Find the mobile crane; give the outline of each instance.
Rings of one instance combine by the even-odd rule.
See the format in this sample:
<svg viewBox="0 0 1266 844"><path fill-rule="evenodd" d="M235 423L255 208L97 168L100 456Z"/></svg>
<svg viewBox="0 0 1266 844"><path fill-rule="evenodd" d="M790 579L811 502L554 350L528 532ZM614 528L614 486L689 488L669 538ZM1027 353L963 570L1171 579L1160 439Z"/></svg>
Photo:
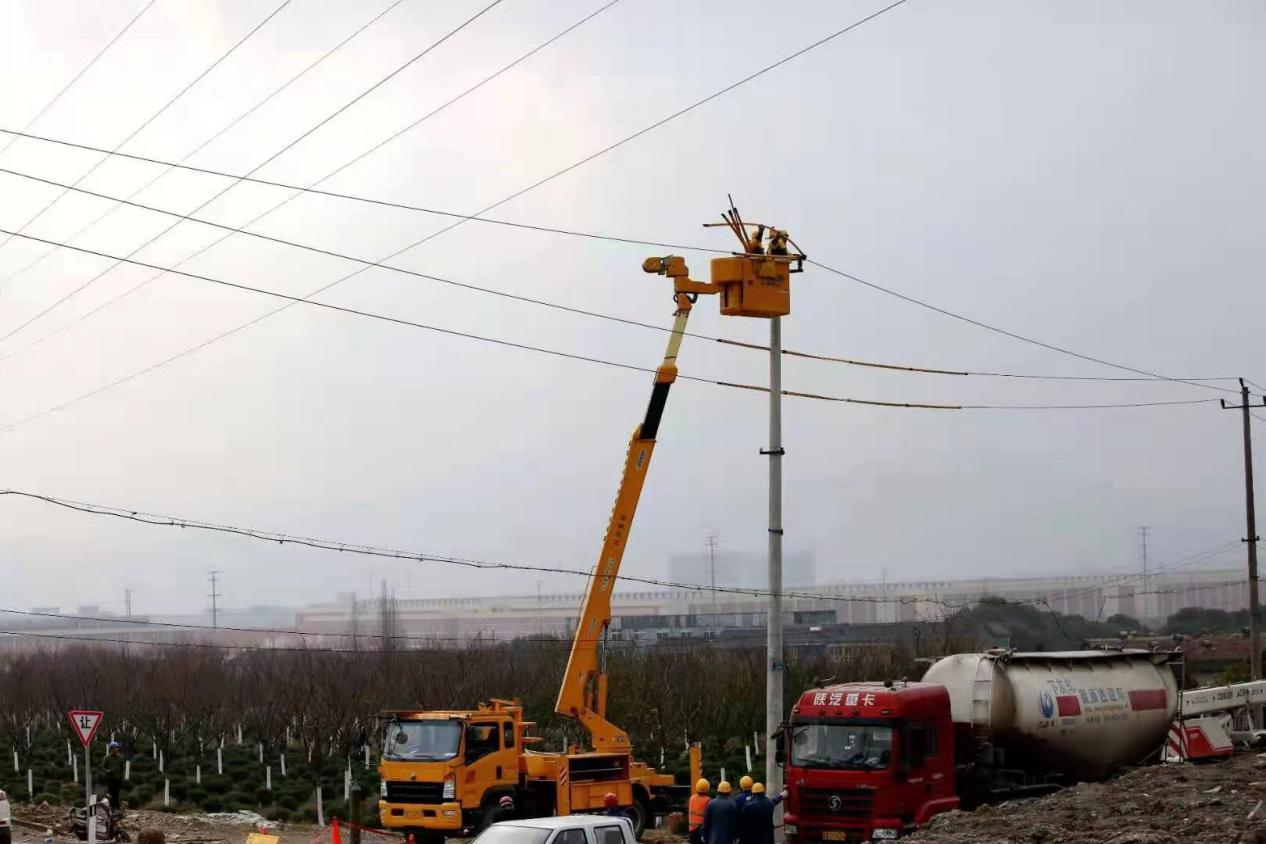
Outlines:
<svg viewBox="0 0 1266 844"><path fill-rule="evenodd" d="M674 778L633 759L628 734L606 718L608 683L599 648L612 617L611 600L646 477L669 391L678 376L677 360L690 314L699 295L719 294L721 314L769 318L790 312L789 273L801 271L805 255L789 252L786 231L744 223L733 206L722 218L743 244L743 252L711 260L711 283L692 280L683 257L650 257L643 262L643 271L667 277L673 282L674 318L663 360L655 373L650 398L641 424L633 431L598 563L590 576L555 708L557 715L577 721L589 736L590 750L574 746L561 753L529 749L539 741L516 701L494 700L473 710L447 711L392 710L380 715L386 723L381 764L380 822L387 828L417 831L420 840L457 837L480 829L488 823L503 797L512 797L517 815L527 817L602 810L606 793L613 793L630 815L638 837L652 818L684 804L691 786L674 784ZM696 744L690 748L691 783L700 775L700 751Z"/></svg>

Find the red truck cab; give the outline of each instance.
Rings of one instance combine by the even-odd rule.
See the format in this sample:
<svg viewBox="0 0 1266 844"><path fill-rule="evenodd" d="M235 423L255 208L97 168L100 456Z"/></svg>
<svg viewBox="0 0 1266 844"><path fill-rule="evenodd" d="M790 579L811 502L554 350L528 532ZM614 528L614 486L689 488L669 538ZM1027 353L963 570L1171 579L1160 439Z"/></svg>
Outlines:
<svg viewBox="0 0 1266 844"><path fill-rule="evenodd" d="M836 685L804 691L781 732L779 758L784 767L788 793L784 830L788 844L893 840L915 829L937 813L960 808L955 783L955 739L948 691L939 684L888 682Z"/></svg>

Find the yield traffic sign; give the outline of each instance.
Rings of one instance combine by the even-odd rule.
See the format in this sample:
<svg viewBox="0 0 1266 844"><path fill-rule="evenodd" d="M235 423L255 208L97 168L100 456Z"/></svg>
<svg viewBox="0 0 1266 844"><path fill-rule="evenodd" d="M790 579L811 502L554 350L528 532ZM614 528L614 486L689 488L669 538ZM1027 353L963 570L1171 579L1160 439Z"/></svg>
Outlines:
<svg viewBox="0 0 1266 844"><path fill-rule="evenodd" d="M71 723L85 748L89 745L103 717L103 711L72 710L68 714Z"/></svg>

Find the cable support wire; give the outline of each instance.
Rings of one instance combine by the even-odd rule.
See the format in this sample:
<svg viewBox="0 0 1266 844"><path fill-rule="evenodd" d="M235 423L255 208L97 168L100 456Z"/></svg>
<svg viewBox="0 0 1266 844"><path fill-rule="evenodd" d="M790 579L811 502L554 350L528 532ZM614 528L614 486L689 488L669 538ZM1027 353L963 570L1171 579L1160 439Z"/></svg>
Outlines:
<svg viewBox="0 0 1266 844"><path fill-rule="evenodd" d="M322 184L471 94L543 49L549 46L614 5L620 0L609 0L606 4L591 12L556 34L376 144L340 165L312 183L307 190ZM139 291L161 276L161 273L144 280L89 310L60 327L38 338L19 351L23 351L88 319ZM497 0L430 45L423 51L377 84L381 84L449 39L501 1ZM111 266L69 293L1 339L5 339L78 294L115 268ZM196 208L196 212L227 192L299 141L302 135L244 176L232 178L233 182ZM306 189L296 188L296 193L269 207L248 221L245 227L258 222L284 207ZM230 237L229 233L203 246L177 263L179 267L200 256ZM160 232L130 253L131 257L178 225L178 222ZM361 94L357 99L362 98L375 89L376 85ZM323 124L319 124L304 134L309 135ZM340 110L344 110L357 100L353 100ZM225 337L235 333L236 329L225 333ZM202 346L187 351L197 352ZM337 111L322 123L336 116Z"/></svg>
<svg viewBox="0 0 1266 844"><path fill-rule="evenodd" d="M1015 340L1079 359L1153 379L1179 383L1229 393L1238 393L1238 390L1209 384L1196 380L1176 378L1114 362L1022 335L924 301L869 281L812 259L805 260L809 264L877 291L934 312L1010 338Z"/></svg>
<svg viewBox="0 0 1266 844"><path fill-rule="evenodd" d="M592 570L482 560L338 541L197 520L63 498L22 490L0 489L0 495L29 499L86 514L102 515L152 526L173 527L227 534L268 542L375 557L451 565L474 569L519 571L591 577ZM948 609L959 609L970 604L956 604L925 596L893 596L843 595L788 590L777 593L784 599L804 599L850 603L911 605L916 604L938 605ZM738 595L750 597L770 597L775 594L764 589L689 583L632 575L615 575L616 580L670 589ZM1241 544L1234 540L1190 556L1174 566L1188 565ZM1134 573L1100 586L1142 577ZM1147 576L1153 577L1167 569L1162 567ZM1011 603L1028 603L1028 599Z"/></svg>
<svg viewBox="0 0 1266 844"><path fill-rule="evenodd" d="M405 0L394 0L390 4L333 47L315 59L294 75L231 120L187 153L177 162L165 165L163 169L127 196L129 200L136 197L177 169L310 72L328 59L384 16L401 4ZM112 215L121 205L111 207L66 238L67 241L73 241ZM32 261L0 281L0 288L39 264L57 250L49 249ZM118 151L112 152L102 149L93 150L108 155L133 158ZM80 191L77 187L59 184L55 186ZM222 192L198 207L204 207L222 194ZM16 140L18 136L11 136L9 144ZM239 177L235 181L244 181L247 177ZM9 334L20 330L25 324Z"/></svg>
<svg viewBox="0 0 1266 844"><path fill-rule="evenodd" d="M567 167L553 173L477 212L481 215L529 192L618 148L771 71L903 4L906 0L897 1L806 46L630 135L587 156ZM230 337L292 307L296 302L290 302L157 362L83 396L95 395L149 373ZM387 261L441 235L467 220L458 220L453 224L409 244L384 257L381 261ZM125 298L154 280L149 278L75 320L81 321ZM310 292L304 299L318 295L364 272L366 268L362 268ZM178 267L203 253L231 235L226 234L179 262ZM293 196L246 223L249 225L294 198Z"/></svg>
<svg viewBox="0 0 1266 844"><path fill-rule="evenodd" d="M656 369L602 358L441 327L393 316L287 294L272 290L187 272L15 232L18 237L108 259L127 263L243 291L284 300L290 305L298 304L389 323L551 356L653 374ZM1040 410L1134 408L1206 403L1214 399L1109 404L1065 405L941 404L891 401L826 395L792 390L782 390L781 394L788 397L829 402L904 409L956 410ZM9 431L43 416L61 410L152 370L174 358L169 358L144 370L135 372L62 403L27 416L1 427L0 431ZM679 374L678 379L726 388L768 393L769 387ZM191 352L186 350L175 357ZM219 338L211 338L205 345Z"/></svg>
<svg viewBox="0 0 1266 844"><path fill-rule="evenodd" d="M157 0L148 0L136 14L112 37L101 48L23 127L23 131L28 130L56 104L114 45L119 40L125 35L154 4ZM1 155L17 140L16 136L12 136L0 149Z"/></svg>
<svg viewBox="0 0 1266 844"><path fill-rule="evenodd" d="M376 82L293 139L255 166L248 175L255 173L310 136L368 95L440 46L504 0L495 0ZM133 250L124 258L85 281L24 322L0 337L0 341L8 339L51 311L90 287L122 263L163 237L181 224L184 219L177 219L171 225L155 234ZM234 181L198 205L194 212L206 207L235 188L240 182ZM181 265L220 242L216 241L180 261ZM154 280L148 279L118 298L123 298Z"/></svg>
<svg viewBox="0 0 1266 844"><path fill-rule="evenodd" d="M236 51L292 2L292 0L284 0L264 18L159 108L115 146L116 151L127 144L143 131ZM38 211L18 228L18 232L22 232L54 206L68 193L64 191ZM73 183L77 185L96 171L110 156L105 156L97 161ZM0 250L12 240L13 235L9 235L0 244Z"/></svg>
<svg viewBox="0 0 1266 844"><path fill-rule="evenodd" d="M132 201L138 190L124 199L7 168L0 168L0 173L71 190L108 201L213 227L254 238L362 264L366 266L414 276L536 305L652 330L670 332L670 328L627 318L437 277L412 270L270 235L193 216L197 209L187 214ZM734 251L648 239L580 231L471 215L350 194L322 190L131 155L123 155L134 160L299 192L531 231L627 244L720 255L735 255ZM846 365L921 374L1057 381L1113 382L1198 381L1234 381L1235 376L1207 376L1172 379L1161 376L1103 376L1043 374L929 367L870 361L840 356L783 349L785 356ZM767 345L685 331L688 336L746 349L769 352ZM68 327L64 326L23 347L0 357L0 361L7 360ZM21 133L23 137L80 148L106 152L97 148ZM24 325L0 339L10 337ZM43 254L51 254L56 247Z"/></svg>

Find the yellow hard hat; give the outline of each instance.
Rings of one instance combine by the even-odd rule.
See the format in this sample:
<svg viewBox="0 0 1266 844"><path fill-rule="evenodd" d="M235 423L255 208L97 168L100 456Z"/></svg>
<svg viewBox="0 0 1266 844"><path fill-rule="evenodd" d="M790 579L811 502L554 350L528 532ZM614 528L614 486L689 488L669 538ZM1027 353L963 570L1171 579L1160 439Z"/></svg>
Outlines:
<svg viewBox="0 0 1266 844"><path fill-rule="evenodd" d="M695 789L696 793L705 794L710 791L710 782L705 778L699 778L695 784Z"/></svg>
<svg viewBox="0 0 1266 844"><path fill-rule="evenodd" d="M717 787L717 792L720 794L727 794L731 793L732 789L730 784L728 781L722 780Z"/></svg>
<svg viewBox="0 0 1266 844"><path fill-rule="evenodd" d="M764 794L766 790L764 784L759 782L752 785L751 790L752 794Z"/></svg>
<svg viewBox="0 0 1266 844"><path fill-rule="evenodd" d="M753 786L753 780L750 776L744 775L739 781L740 788L743 790L751 790Z"/></svg>

